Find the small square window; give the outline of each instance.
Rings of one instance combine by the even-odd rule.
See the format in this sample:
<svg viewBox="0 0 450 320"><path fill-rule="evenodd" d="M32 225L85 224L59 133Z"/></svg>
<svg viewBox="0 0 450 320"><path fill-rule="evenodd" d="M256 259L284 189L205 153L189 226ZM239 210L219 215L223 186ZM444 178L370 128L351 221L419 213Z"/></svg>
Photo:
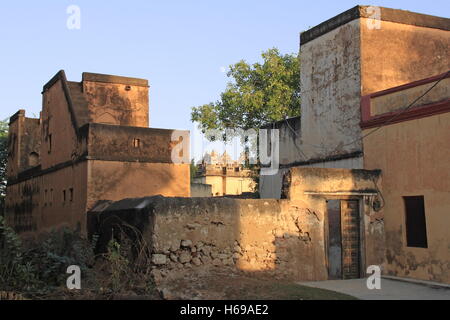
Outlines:
<svg viewBox="0 0 450 320"><path fill-rule="evenodd" d="M69 189L70 197L70 202L73 202L74 198L74 189L72 188Z"/></svg>
<svg viewBox="0 0 450 320"><path fill-rule="evenodd" d="M136 148L140 148L140 139L135 138L134 140L133 138L133 147Z"/></svg>
<svg viewBox="0 0 450 320"><path fill-rule="evenodd" d="M405 211L406 234L407 242L408 247L424 248L428 248L427 236L425 211L424 200L424 196L415 196L411 197L404 197Z"/></svg>

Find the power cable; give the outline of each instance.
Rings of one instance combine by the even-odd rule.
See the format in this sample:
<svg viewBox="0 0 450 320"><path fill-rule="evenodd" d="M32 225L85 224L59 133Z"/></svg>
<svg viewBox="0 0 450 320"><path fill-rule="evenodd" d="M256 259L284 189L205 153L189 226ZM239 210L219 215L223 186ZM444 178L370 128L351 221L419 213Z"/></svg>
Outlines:
<svg viewBox="0 0 450 320"><path fill-rule="evenodd" d="M450 71L447 71L438 81L421 95L410 104L406 107L401 109L392 117L381 124L376 128L375 129L359 138L358 138L353 141L348 143L341 146L340 145L341 148L352 144L360 140L362 140L381 129L383 127L391 123L395 120L401 115L405 112L412 108L413 106L430 92L442 81L446 78L447 78L450 73Z"/></svg>

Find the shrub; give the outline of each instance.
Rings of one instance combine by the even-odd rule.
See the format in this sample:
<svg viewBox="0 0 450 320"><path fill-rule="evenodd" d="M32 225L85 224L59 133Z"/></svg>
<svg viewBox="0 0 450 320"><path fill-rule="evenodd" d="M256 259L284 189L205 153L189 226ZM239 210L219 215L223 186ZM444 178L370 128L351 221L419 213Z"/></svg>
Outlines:
<svg viewBox="0 0 450 320"><path fill-rule="evenodd" d="M93 253L92 246L77 233L65 228L51 232L42 237L39 241L30 241L25 245L19 236L15 233L13 229L6 225L3 217L0 217L0 241L1 245L0 256L0 287L4 290L13 290L32 293L44 293L65 284L67 277L66 271L68 266L73 265L78 265L86 278L89 274L90 267L95 263L95 257Z"/></svg>

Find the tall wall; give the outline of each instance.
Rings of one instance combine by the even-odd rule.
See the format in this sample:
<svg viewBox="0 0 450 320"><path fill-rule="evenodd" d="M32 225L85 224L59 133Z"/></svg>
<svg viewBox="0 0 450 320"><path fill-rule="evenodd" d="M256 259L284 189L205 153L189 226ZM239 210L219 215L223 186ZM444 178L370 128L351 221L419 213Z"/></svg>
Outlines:
<svg viewBox="0 0 450 320"><path fill-rule="evenodd" d="M359 169L363 168L362 155L361 130L359 126L361 119L360 107L361 97L368 94L442 73L450 69L449 53L450 49L450 20L411 12L380 7L380 20L372 20L373 7L357 6L332 18L301 34L300 56L301 62L301 84L302 100L300 126L296 118L276 123L275 127L280 130L280 163L282 168L276 176L261 176L260 185L260 194L266 198L279 198L282 174L285 168L292 166ZM339 159L343 154L346 159Z"/></svg>
<svg viewBox="0 0 450 320"><path fill-rule="evenodd" d="M5 208L7 222L14 227L16 231L21 233L25 236L28 234L32 235L36 232L43 232L64 226L83 231L86 229L87 171L87 162L83 162L77 164L64 167L57 170L50 170L44 174L41 172L29 172L25 175L21 176L19 180L9 180Z"/></svg>
<svg viewBox="0 0 450 320"><path fill-rule="evenodd" d="M381 168L384 177L383 182L384 197L387 205L385 209L387 252L387 270L390 274L434 281L450 283L450 236L449 232L450 220L449 210L450 206L450 151L448 145L450 138L450 113L394 124L386 127L368 137L365 143L365 168ZM418 196L423 195L425 199L425 209L428 244L428 249L406 247L406 243L403 196ZM383 152L379 152L379 146L383 146Z"/></svg>
<svg viewBox="0 0 450 320"><path fill-rule="evenodd" d="M88 168L88 182L87 186L88 198L88 207L90 208L99 200L118 200L129 198L142 197L156 195L161 195L169 197L190 197L190 171L189 164L157 163L144 163L119 161L89 160Z"/></svg>
<svg viewBox="0 0 450 320"><path fill-rule="evenodd" d="M25 110L20 110L10 118L9 126L8 143L8 156L7 173L7 177L16 177L20 171L21 159L21 148L22 134L24 125L25 117Z"/></svg>
<svg viewBox="0 0 450 320"><path fill-rule="evenodd" d="M159 129L109 125L92 123L83 128L82 135L87 138L88 152L88 208L99 200L115 200L156 195L186 197L190 197L189 132ZM178 160L173 158L174 155L179 156Z"/></svg>
<svg viewBox="0 0 450 320"><path fill-rule="evenodd" d="M57 79L51 86L44 88L43 97L41 134L40 138L41 142L41 146L40 157L42 169L46 169L71 160L83 154L84 150L79 150L80 144L78 143L77 130L74 126L74 118L70 111L69 104L62 79Z"/></svg>
<svg viewBox="0 0 450 320"><path fill-rule="evenodd" d="M88 103L90 122L112 124L126 126L145 127L149 127L149 89L148 80L107 75L88 73L83 73L83 79L82 83L83 89L83 93Z"/></svg>
<svg viewBox="0 0 450 320"><path fill-rule="evenodd" d="M362 150L360 141L352 142L360 135L359 122L359 107L361 92L361 40L360 23L358 19L349 22L314 39L304 44L302 42L300 49L301 71L302 110L301 119L301 148L307 160L312 159L324 158L332 155L349 153Z"/></svg>
<svg viewBox="0 0 450 320"><path fill-rule="evenodd" d="M449 211L450 207L450 106L448 86L435 86L436 90L424 99L425 103L435 102L424 106L419 106L402 113L402 117L397 117L397 121L383 126L376 131L370 125L381 125L393 116L388 112L387 117L377 122L371 121L370 116L380 119L387 112L403 107L432 85L436 81L400 90L394 91L388 94L372 97L365 113L369 119L362 126L367 126L363 132L365 134L372 132L364 141L364 164L367 169L380 168L383 173L382 189L385 200L386 268L388 274L425 280L450 283L450 237L449 233L450 219ZM406 239L406 216L403 196L423 196L425 203L425 214L428 248L420 248L408 247ZM446 79L440 83L445 84Z"/></svg>
<svg viewBox="0 0 450 320"><path fill-rule="evenodd" d="M449 56L450 46L450 19L440 19L447 20L446 30L443 22L440 30L430 22L418 25L417 21L420 17L411 16L405 11L398 13L403 17L398 22L380 21L380 29L369 29L370 21L366 18L360 18L361 32L361 93L365 95L437 75L450 70L450 60ZM435 19L424 17L425 21ZM405 22L409 17L411 25ZM399 23L404 19L405 23Z"/></svg>
<svg viewBox="0 0 450 320"><path fill-rule="evenodd" d="M371 7L357 6L301 34L302 42L300 48L302 105L300 145L306 160L326 158L333 155L362 151L359 109L361 96L439 74L450 69L448 54L450 47L450 20L406 11L384 8L380 8L380 20L370 19Z"/></svg>

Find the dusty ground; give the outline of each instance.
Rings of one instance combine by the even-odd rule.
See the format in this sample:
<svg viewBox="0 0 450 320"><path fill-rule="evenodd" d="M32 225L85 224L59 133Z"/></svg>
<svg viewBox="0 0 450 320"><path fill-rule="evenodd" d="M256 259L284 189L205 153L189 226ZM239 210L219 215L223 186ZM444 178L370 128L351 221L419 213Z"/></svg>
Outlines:
<svg viewBox="0 0 450 320"><path fill-rule="evenodd" d="M347 300L356 298L348 295L327 290L302 286L293 282L276 280L270 277L257 276L241 273L237 274L223 269L214 269L204 273L199 273L195 275L187 273L185 277L163 283L158 287L164 299L205 300Z"/></svg>
<svg viewBox="0 0 450 320"><path fill-rule="evenodd" d="M345 294L322 289L303 286L293 282L277 280L266 276L258 276L241 273L237 274L228 270L218 269L213 269L206 272L197 273L187 272L183 277L164 281L158 286L141 285L115 293L111 292L104 288L86 289L79 291L69 291L62 287L42 295L36 295L31 299L45 300L52 299L61 300L159 300L163 299L172 300L348 300L356 298ZM8 298L4 295L3 300ZM10 299L14 299L12 295Z"/></svg>

